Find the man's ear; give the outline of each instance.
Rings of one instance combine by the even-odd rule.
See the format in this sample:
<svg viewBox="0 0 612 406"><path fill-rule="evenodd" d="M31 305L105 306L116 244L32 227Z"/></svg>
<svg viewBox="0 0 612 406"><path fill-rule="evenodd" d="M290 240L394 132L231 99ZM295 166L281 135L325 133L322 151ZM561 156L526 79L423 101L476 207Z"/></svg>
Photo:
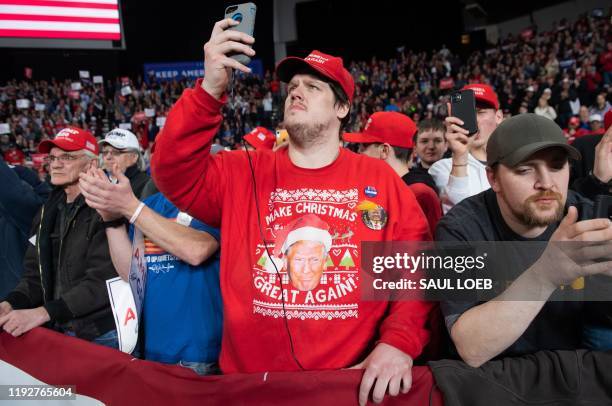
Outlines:
<svg viewBox="0 0 612 406"><path fill-rule="evenodd" d="M384 142L381 146L380 153L380 159L384 160L386 161L392 152L392 148L389 144L385 143Z"/></svg>
<svg viewBox="0 0 612 406"><path fill-rule="evenodd" d="M502 122L504 118L503 112L501 109L497 109L495 115L495 120L498 126Z"/></svg>
<svg viewBox="0 0 612 406"><path fill-rule="evenodd" d="M350 104L346 103L347 104L338 104L336 107L337 112L337 116L339 120L343 120L348 114L350 110Z"/></svg>
<svg viewBox="0 0 612 406"><path fill-rule="evenodd" d="M137 164L140 158L139 154L137 153L132 153L133 159L133 160L130 165L131 166Z"/></svg>
<svg viewBox="0 0 612 406"><path fill-rule="evenodd" d="M492 189L496 193L500 191L500 186L496 176L496 171L492 168L488 166L487 165L486 170L487 178Z"/></svg>

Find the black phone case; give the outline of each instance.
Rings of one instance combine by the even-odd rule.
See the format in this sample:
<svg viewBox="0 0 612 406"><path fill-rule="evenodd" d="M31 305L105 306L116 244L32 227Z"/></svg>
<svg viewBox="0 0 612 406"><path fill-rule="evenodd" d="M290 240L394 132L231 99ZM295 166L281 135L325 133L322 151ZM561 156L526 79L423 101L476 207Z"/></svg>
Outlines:
<svg viewBox="0 0 612 406"><path fill-rule="evenodd" d="M463 90L456 92L451 95L451 115L460 119L464 122L463 128L469 131L469 136L473 136L478 130L476 115L476 109L474 91L467 89L469 90Z"/></svg>

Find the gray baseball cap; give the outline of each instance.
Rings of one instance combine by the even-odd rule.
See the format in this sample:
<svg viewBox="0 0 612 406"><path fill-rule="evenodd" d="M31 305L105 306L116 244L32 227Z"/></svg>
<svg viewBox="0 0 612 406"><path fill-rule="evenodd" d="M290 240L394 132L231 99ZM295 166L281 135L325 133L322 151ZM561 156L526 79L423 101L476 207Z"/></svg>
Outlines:
<svg viewBox="0 0 612 406"><path fill-rule="evenodd" d="M581 156L578 150L568 144L561 128L553 120L531 113L514 116L503 121L492 133L487 144L487 165L491 166L497 163L502 163L507 166L514 167L528 158L538 151L553 147L559 147L565 149L570 157L576 160L580 160Z"/></svg>

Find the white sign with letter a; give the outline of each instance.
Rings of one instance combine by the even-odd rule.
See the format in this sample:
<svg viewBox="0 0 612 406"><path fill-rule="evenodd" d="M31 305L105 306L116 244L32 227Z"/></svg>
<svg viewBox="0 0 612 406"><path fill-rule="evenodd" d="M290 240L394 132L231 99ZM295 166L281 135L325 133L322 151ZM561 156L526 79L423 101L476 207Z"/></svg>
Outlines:
<svg viewBox="0 0 612 406"><path fill-rule="evenodd" d="M106 281L106 283L111 307L115 321L118 336L119 350L126 353L132 353L136 346L138 338L139 322L134 299L129 283L125 282L121 277L117 277Z"/></svg>
<svg viewBox="0 0 612 406"><path fill-rule="evenodd" d="M129 283L134 299L138 318L140 317L142 309L142 304L144 300L144 295L146 282L147 266L145 256L145 247L143 233L136 227L134 227L134 232L132 248L132 257L129 276Z"/></svg>

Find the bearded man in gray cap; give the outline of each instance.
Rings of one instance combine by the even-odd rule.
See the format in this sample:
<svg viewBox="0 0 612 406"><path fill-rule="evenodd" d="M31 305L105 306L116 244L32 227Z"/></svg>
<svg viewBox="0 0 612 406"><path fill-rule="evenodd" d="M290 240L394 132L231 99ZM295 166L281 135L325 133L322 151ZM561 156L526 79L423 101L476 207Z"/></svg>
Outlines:
<svg viewBox="0 0 612 406"><path fill-rule="evenodd" d="M593 219L593 203L569 189L569 158L580 159L578 151L568 144L561 129L552 121L534 114L524 114L507 119L493 132L487 146L487 174L491 189L466 199L454 207L440 222L436 230L436 241L500 241L543 242L547 246L542 255L531 260L518 254L513 256L513 266L526 270L499 296L488 302L469 302L445 301L441 306L447 327L458 354L467 364L476 367L495 357L530 354L540 350L567 350L581 348L583 318L588 312L584 302L547 301L556 289L584 276L611 273L612 264L608 257L597 263L577 264L558 252L546 241L596 241L609 243L612 239L612 225L609 219ZM527 292L535 293L529 300L517 301Z"/></svg>

